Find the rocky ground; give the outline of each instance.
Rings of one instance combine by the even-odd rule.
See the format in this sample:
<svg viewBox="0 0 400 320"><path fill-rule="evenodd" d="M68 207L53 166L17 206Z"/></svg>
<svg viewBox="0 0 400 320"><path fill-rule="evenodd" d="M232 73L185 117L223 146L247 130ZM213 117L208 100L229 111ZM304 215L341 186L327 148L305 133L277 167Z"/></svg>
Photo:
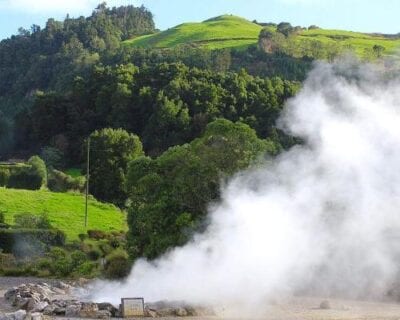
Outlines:
<svg viewBox="0 0 400 320"><path fill-rule="evenodd" d="M173 320L184 317L204 320L215 319L233 319L304 320L332 320L341 319L345 320L400 319L400 304L394 303L381 303L369 301L360 301L333 299L325 299L309 297L297 297L289 299L271 302L254 310L243 311L222 307L215 312L219 315L213 315L210 309L194 308L184 304L163 302L154 303L146 305L146 317L160 317ZM32 278L20 278L0 277L0 320L41 320L57 318L90 318L94 319L116 317L120 317L119 309L106 303L95 303L79 300L76 295L76 289L81 283L69 283L57 281Z"/></svg>

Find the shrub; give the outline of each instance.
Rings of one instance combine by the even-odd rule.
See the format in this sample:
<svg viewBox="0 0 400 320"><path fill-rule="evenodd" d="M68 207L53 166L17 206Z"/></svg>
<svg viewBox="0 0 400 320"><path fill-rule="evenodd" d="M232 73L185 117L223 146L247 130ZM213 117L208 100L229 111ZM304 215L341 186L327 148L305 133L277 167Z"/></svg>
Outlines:
<svg viewBox="0 0 400 320"><path fill-rule="evenodd" d="M5 223L5 213L2 211L0 211L0 222L1 224Z"/></svg>
<svg viewBox="0 0 400 320"><path fill-rule="evenodd" d="M109 254L113 251L113 247L111 247L107 242L103 242L99 244L99 248L102 252L104 256Z"/></svg>
<svg viewBox="0 0 400 320"><path fill-rule="evenodd" d="M56 192L76 191L83 192L85 189L85 177L79 177L75 178L60 171L56 170L52 170L49 172L48 183L48 187L51 191Z"/></svg>
<svg viewBox="0 0 400 320"><path fill-rule="evenodd" d="M101 251L99 249L95 248L92 249L87 252L87 254L88 258L93 261L95 261L99 259L102 255Z"/></svg>
<svg viewBox="0 0 400 320"><path fill-rule="evenodd" d="M87 261L83 263L76 268L76 273L81 276L91 276L95 275L93 273L97 268L97 264L93 262Z"/></svg>
<svg viewBox="0 0 400 320"><path fill-rule="evenodd" d="M54 275L64 277L68 276L73 270L74 268L73 263L70 257L66 256L68 257L57 259L59 260L55 260L52 266L51 271Z"/></svg>
<svg viewBox="0 0 400 320"><path fill-rule="evenodd" d="M18 247L20 243L25 243L45 249L49 248L51 246L61 246L65 245L65 235L62 231L55 229L48 230L36 229L0 229L0 248L6 253L13 253Z"/></svg>
<svg viewBox="0 0 400 320"><path fill-rule="evenodd" d="M19 213L21 214L16 214L14 217L14 224L19 228L41 229L51 229L51 225L47 214L45 213L38 215L33 214L29 213Z"/></svg>
<svg viewBox="0 0 400 320"><path fill-rule="evenodd" d="M15 255L9 254L0 253L0 268L3 269L8 268L15 267L16 263L16 260L14 256Z"/></svg>
<svg viewBox="0 0 400 320"><path fill-rule="evenodd" d="M47 170L45 162L38 156L33 156L27 161L28 165L30 165L29 172L33 175L35 175L41 178L41 186L47 186Z"/></svg>
<svg viewBox="0 0 400 320"><path fill-rule="evenodd" d="M41 188L42 184L42 177L33 173L26 169L24 169L11 174L8 181L7 187L16 189L20 189L37 190Z"/></svg>
<svg viewBox="0 0 400 320"><path fill-rule="evenodd" d="M88 230L87 232L90 239L100 240L103 239L107 238L107 234L103 231L99 230Z"/></svg>
<svg viewBox="0 0 400 320"><path fill-rule="evenodd" d="M7 186L10 175L10 170L7 168L0 168L0 186L3 187Z"/></svg>
<svg viewBox="0 0 400 320"><path fill-rule="evenodd" d="M127 252L121 249L117 249L110 254L106 258L106 262L104 272L105 276L110 279L117 279L126 277L129 273L130 269L130 263Z"/></svg>
<svg viewBox="0 0 400 320"><path fill-rule="evenodd" d="M87 239L88 235L86 234L79 234L78 236L81 242L82 242Z"/></svg>
<svg viewBox="0 0 400 320"><path fill-rule="evenodd" d="M87 258L86 254L81 251L77 250L76 250L71 253L71 257L73 268L75 268L84 263L87 259Z"/></svg>

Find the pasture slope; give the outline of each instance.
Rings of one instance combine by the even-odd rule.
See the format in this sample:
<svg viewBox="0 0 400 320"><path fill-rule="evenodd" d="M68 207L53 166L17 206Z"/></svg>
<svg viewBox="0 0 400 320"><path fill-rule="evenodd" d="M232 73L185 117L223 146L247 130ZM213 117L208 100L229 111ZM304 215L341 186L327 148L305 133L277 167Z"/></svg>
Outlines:
<svg viewBox="0 0 400 320"><path fill-rule="evenodd" d="M184 23L164 31L157 33L138 37L124 41L124 45L129 46L147 48L172 48L181 45L186 45L214 50L214 49L233 48L241 49L253 45L257 44L259 34L263 27L246 19L237 16L229 15L223 15L198 23ZM370 34L350 31L321 29L317 29L303 30L294 35L296 41L300 41L316 40L326 44L336 44L341 47L348 47L354 50L358 56L362 57L367 49L371 49L375 44L385 48L383 56L395 55L398 48L400 48L400 37L396 35Z"/></svg>
<svg viewBox="0 0 400 320"><path fill-rule="evenodd" d="M85 204L84 195L76 193L58 193L42 190L35 191L0 188L0 211L5 211L6 223L13 223L13 215L19 213L26 213L39 214L46 213L53 227L57 228L65 232L67 236L67 241L77 240L80 233L86 233L87 230L93 229L107 231L105 232L127 230L126 219L125 213L121 212L118 208L111 204L102 203L97 201L91 197L89 200L88 213L88 226L85 230L84 223L84 216Z"/></svg>

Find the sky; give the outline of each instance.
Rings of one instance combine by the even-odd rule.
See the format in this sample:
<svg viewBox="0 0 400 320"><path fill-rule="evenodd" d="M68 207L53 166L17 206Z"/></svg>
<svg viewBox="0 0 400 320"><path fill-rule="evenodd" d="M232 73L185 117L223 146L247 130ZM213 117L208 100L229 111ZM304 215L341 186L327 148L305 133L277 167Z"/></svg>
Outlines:
<svg viewBox="0 0 400 320"><path fill-rule="evenodd" d="M400 10L400 0L108 0L107 3L109 7L130 4L138 6L143 4L153 13L157 28L163 30L184 22L199 22L209 18L223 14L233 14L262 22L279 22L286 21L294 25L308 26L314 24L323 28L340 29L365 32L398 33L400 29L398 14ZM29 28L34 24L43 26L48 18L52 17L62 21L68 12L71 17L88 16L101 0L0 0L0 40L17 33L19 27Z"/></svg>

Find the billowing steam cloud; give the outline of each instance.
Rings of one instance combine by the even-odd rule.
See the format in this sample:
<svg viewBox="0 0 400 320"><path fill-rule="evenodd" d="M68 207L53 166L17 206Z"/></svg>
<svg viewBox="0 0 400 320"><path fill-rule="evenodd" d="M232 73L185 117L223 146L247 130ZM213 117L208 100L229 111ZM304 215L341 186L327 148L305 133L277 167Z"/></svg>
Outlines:
<svg viewBox="0 0 400 320"><path fill-rule="evenodd" d="M363 297L383 294L397 276L399 240L394 236L400 231L400 84L394 80L383 80L365 66L350 63L332 64L321 63L311 72L300 93L288 102L279 124L289 133L305 141L262 167L242 173L233 179L224 190L222 202L210 210L210 226L204 234L196 235L190 243L174 250L152 263L142 260L135 264L129 277L124 283L98 283L94 299L118 303L120 298L126 296L144 296L147 301L168 300L184 300L192 303L227 305L238 303L249 306L260 303L278 295L299 293Z"/></svg>

